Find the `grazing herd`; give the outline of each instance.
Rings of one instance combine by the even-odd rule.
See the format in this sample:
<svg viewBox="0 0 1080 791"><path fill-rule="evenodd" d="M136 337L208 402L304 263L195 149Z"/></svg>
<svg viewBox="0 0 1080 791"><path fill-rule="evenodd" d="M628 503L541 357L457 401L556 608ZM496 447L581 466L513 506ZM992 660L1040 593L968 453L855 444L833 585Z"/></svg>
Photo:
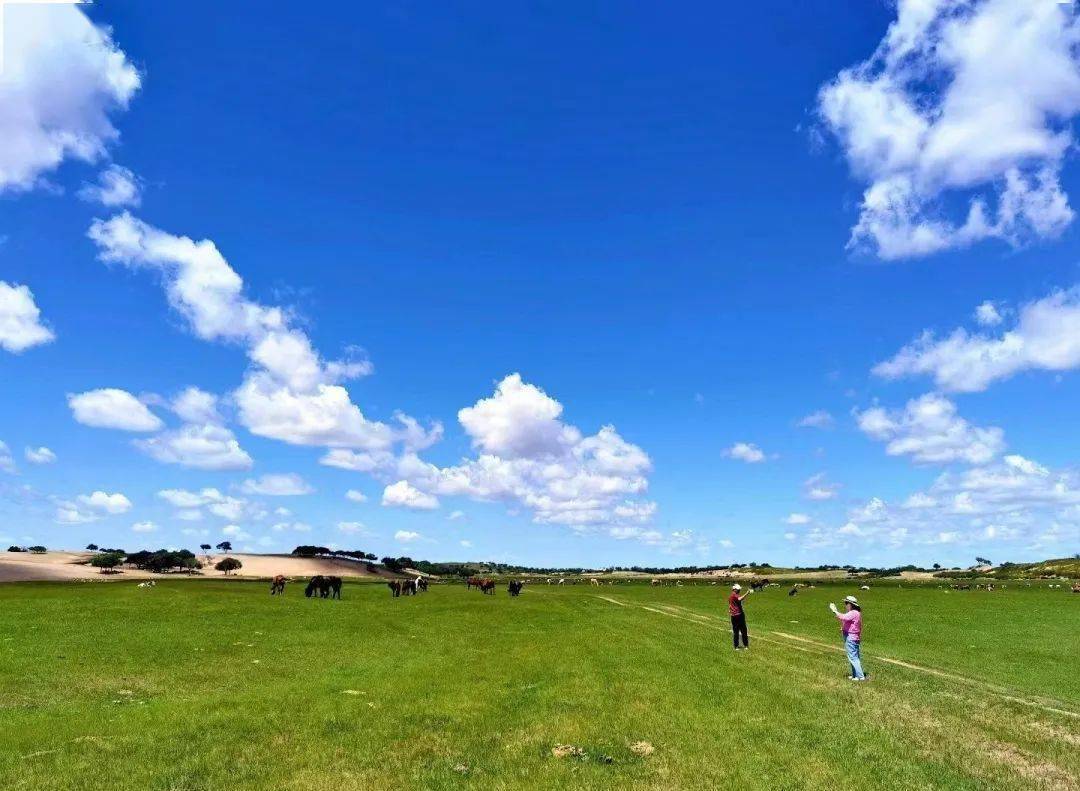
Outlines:
<svg viewBox="0 0 1080 791"><path fill-rule="evenodd" d="M311 598L316 596L323 599L330 598L337 599L341 599L342 578L337 576L327 576L317 575L312 577L305 589L305 597Z"/></svg>
<svg viewBox="0 0 1080 791"><path fill-rule="evenodd" d="M467 589L478 588L482 594L494 594L496 584L494 580L489 578L482 578L473 576L466 580Z"/></svg>
<svg viewBox="0 0 1080 791"><path fill-rule="evenodd" d="M419 576L414 580L393 580L386 582L394 598L403 595L414 595L428 590L429 583L424 577Z"/></svg>

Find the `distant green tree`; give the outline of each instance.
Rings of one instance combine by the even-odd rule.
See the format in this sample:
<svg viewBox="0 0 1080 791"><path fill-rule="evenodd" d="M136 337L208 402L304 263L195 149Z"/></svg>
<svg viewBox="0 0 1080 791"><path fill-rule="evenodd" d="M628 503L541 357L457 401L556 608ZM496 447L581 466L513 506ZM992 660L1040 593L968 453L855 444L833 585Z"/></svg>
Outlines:
<svg viewBox="0 0 1080 791"><path fill-rule="evenodd" d="M217 570L222 571L226 576L230 571L234 572L238 570L242 567L242 562L235 558L227 557L217 563L214 568Z"/></svg>
<svg viewBox="0 0 1080 791"><path fill-rule="evenodd" d="M18 546L13 545L8 548L7 552L23 552L26 551L22 548Z"/></svg>
<svg viewBox="0 0 1080 791"><path fill-rule="evenodd" d="M124 559L123 555L119 553L100 553L91 558L90 564L95 567L101 569L103 573L114 568L122 563Z"/></svg>
<svg viewBox="0 0 1080 791"><path fill-rule="evenodd" d="M45 546L35 545L28 547L28 551L32 553L39 554L44 554L47 550Z"/></svg>
<svg viewBox="0 0 1080 791"><path fill-rule="evenodd" d="M223 541L215 545L217 549L223 552L228 552L232 551L232 547L231 542L227 541Z"/></svg>
<svg viewBox="0 0 1080 791"><path fill-rule="evenodd" d="M207 543L202 543L204 544L200 544L200 548L204 553L208 553L212 547L211 546L211 545Z"/></svg>
<svg viewBox="0 0 1080 791"><path fill-rule="evenodd" d="M941 564L937 563L935 563L934 562L933 567L935 570L941 569Z"/></svg>
<svg viewBox="0 0 1080 791"><path fill-rule="evenodd" d="M992 565L992 562L988 559L980 557L976 557L976 562L981 565Z"/></svg>
<svg viewBox="0 0 1080 791"><path fill-rule="evenodd" d="M87 545L86 549L89 551L98 551L99 548L97 544L91 543Z"/></svg>

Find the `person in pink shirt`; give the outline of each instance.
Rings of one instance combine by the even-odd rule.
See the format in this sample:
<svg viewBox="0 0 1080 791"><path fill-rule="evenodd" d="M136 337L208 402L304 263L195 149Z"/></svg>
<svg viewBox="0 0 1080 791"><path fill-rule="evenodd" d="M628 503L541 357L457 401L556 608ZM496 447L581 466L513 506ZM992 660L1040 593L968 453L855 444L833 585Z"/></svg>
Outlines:
<svg viewBox="0 0 1080 791"><path fill-rule="evenodd" d="M866 676L861 665L861 639L862 623L861 608L856 598L850 595L844 598L845 613L840 613L834 603L829 604L830 609L840 622L846 652L851 668L852 674L849 679L856 681L866 681Z"/></svg>

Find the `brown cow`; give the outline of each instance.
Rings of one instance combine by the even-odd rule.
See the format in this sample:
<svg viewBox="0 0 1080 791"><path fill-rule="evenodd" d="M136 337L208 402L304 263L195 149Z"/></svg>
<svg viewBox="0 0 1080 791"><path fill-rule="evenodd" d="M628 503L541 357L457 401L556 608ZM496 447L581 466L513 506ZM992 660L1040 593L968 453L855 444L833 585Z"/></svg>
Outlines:
<svg viewBox="0 0 1080 791"><path fill-rule="evenodd" d="M394 580L387 582L387 585L391 591L393 597L399 597L401 594L401 582Z"/></svg>
<svg viewBox="0 0 1080 791"><path fill-rule="evenodd" d="M275 575L272 580L271 595L282 594L284 593L286 582L286 577L282 575Z"/></svg>

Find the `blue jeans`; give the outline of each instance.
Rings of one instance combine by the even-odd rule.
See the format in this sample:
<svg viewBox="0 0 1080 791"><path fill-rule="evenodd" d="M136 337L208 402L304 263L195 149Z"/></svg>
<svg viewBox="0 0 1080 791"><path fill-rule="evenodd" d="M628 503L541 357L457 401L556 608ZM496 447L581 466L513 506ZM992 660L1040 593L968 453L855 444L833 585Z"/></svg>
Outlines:
<svg viewBox="0 0 1080 791"><path fill-rule="evenodd" d="M860 679L865 678L861 663L860 650L860 641L846 636L844 643L847 657L851 666L853 677Z"/></svg>

